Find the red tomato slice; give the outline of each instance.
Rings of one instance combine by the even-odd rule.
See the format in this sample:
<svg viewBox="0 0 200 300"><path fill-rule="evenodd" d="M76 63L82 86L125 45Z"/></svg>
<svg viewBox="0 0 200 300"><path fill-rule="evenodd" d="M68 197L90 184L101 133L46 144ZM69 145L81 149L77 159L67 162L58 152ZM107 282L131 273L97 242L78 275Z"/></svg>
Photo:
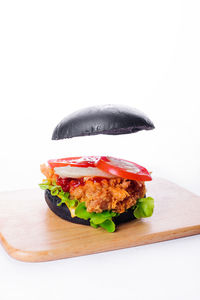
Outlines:
<svg viewBox="0 0 200 300"><path fill-rule="evenodd" d="M100 169L105 172L124 178L133 180L144 181L151 181L152 179L148 171L143 167L133 162L132 162L125 160L112 157L106 157L104 156L99 159L96 164L96 167Z"/></svg>
<svg viewBox="0 0 200 300"><path fill-rule="evenodd" d="M96 162L101 158L97 156L84 156L82 157L71 157L58 159L54 159L48 160L48 163L51 168L68 166L75 167L85 167L83 168L92 167L96 167Z"/></svg>

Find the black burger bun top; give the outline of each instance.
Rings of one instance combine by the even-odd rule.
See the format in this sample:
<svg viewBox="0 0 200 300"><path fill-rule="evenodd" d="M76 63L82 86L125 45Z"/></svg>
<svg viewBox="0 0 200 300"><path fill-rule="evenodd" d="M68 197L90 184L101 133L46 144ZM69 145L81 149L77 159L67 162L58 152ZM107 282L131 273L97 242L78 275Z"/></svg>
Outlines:
<svg viewBox="0 0 200 300"><path fill-rule="evenodd" d="M109 105L94 106L79 110L65 117L56 127L53 132L52 139L56 140L75 137L101 134L114 135L125 134L137 132L143 130L150 130L155 128L151 120L143 113L136 109L130 107L118 105L113 105L109 104Z"/></svg>

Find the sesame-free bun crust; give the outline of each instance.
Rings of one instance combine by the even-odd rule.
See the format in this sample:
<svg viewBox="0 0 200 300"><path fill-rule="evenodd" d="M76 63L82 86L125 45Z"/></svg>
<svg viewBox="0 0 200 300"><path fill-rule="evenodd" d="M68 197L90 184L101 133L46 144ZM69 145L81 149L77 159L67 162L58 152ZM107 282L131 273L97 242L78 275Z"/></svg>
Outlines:
<svg viewBox="0 0 200 300"><path fill-rule="evenodd" d="M63 119L59 123L56 127L53 132L52 139L55 140L63 139L81 136L85 136L101 134L114 135L133 133L143 130L149 130L154 129L154 125L150 119L143 113L136 109L130 107L117 105L113 105L109 104L109 105L94 106L79 110L73 113L68 115Z"/></svg>

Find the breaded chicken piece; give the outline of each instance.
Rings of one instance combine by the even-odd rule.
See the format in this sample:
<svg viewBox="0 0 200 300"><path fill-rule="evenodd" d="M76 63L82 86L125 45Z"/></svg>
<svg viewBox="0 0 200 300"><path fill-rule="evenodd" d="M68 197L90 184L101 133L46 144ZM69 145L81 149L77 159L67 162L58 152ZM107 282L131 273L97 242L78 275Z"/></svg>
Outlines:
<svg viewBox="0 0 200 300"><path fill-rule="evenodd" d="M70 198L79 200L81 202L86 202L87 212L93 212L100 213L105 210L110 210L114 211L118 213L122 213L134 205L139 198L143 198L145 196L146 190L144 182L129 180L121 178L104 179L99 182L95 182L89 178L87 178L84 185L81 185L77 187L70 187Z"/></svg>

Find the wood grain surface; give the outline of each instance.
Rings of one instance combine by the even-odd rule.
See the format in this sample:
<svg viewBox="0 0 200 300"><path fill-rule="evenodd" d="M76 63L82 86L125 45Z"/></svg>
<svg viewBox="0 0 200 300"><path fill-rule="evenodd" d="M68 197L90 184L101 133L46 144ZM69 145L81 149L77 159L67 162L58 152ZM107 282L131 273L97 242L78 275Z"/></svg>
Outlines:
<svg viewBox="0 0 200 300"><path fill-rule="evenodd" d="M154 197L155 201L155 210L152 218L137 220L118 226L117 231L113 233L108 233L101 228L95 229L91 227L70 223L59 218L49 210L44 199L44 193L39 188L27 190L22 190L0 193L0 240L4 248L12 257L22 261L33 262L47 261L84 255L141 245L198 234L200 233L200 197L166 180L158 178L147 184L148 191L147 195Z"/></svg>

